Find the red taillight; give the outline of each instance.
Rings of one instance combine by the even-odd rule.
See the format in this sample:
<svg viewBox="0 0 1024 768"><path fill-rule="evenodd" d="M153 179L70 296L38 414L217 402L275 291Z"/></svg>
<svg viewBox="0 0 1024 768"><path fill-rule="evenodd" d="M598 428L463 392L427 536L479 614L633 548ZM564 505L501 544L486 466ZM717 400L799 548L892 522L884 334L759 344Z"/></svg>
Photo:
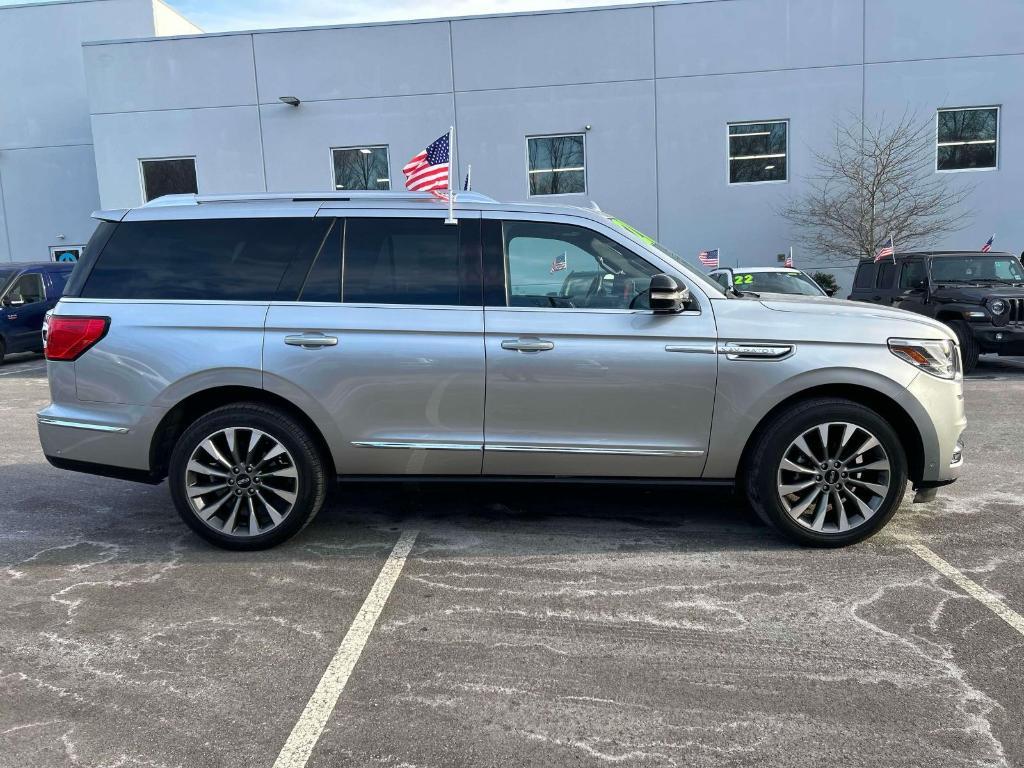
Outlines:
<svg viewBox="0 0 1024 768"><path fill-rule="evenodd" d="M54 315L50 317L47 332L45 354L48 361L74 361L104 337L109 327L110 319L106 317L74 317Z"/></svg>

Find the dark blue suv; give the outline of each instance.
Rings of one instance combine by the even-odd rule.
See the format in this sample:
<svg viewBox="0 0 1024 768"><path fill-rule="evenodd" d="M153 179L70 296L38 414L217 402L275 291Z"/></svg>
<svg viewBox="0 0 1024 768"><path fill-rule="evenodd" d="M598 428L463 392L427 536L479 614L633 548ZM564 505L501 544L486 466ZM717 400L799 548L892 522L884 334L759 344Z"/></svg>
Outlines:
<svg viewBox="0 0 1024 768"><path fill-rule="evenodd" d="M22 352L41 352L43 348L41 331L46 313L56 305L74 268L74 263L42 263L38 264L0 264L0 364L6 354Z"/></svg>

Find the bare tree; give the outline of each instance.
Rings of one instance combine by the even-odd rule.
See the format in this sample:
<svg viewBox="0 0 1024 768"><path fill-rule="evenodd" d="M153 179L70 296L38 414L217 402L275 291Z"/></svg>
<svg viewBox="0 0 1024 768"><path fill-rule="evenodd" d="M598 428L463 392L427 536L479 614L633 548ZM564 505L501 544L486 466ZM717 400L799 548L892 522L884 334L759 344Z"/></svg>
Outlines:
<svg viewBox="0 0 1024 768"><path fill-rule="evenodd" d="M796 227L796 238L823 263L833 263L871 257L892 235L898 251L930 247L944 235L962 229L973 214L962 206L973 189L935 171L934 124L906 112L897 122L887 122L883 117L874 127L856 116L844 123L837 123L831 151L814 154L816 172L807 178L807 191L779 212Z"/></svg>

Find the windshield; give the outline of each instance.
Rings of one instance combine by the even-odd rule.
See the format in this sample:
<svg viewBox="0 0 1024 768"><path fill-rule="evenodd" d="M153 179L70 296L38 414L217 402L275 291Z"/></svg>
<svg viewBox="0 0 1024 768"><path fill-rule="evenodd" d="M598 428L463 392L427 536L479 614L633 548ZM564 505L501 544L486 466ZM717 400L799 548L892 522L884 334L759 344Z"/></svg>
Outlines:
<svg viewBox="0 0 1024 768"><path fill-rule="evenodd" d="M723 286L713 280L706 275L699 271L698 267L687 262L683 258L667 247L620 219L605 215L606 220L625 230L668 259L682 266L690 276L699 280L704 287L714 294L721 295L725 293Z"/></svg>
<svg viewBox="0 0 1024 768"><path fill-rule="evenodd" d="M801 272L746 272L733 270L733 285L738 289L744 291L752 291L756 293L775 293L820 296L825 295L824 291L811 279Z"/></svg>
<svg viewBox="0 0 1024 768"><path fill-rule="evenodd" d="M945 256L933 258L931 266L932 279L936 282L968 282L989 281L1013 283L1024 282L1024 269L1016 257L1006 254L989 255L985 254L971 254L960 256Z"/></svg>

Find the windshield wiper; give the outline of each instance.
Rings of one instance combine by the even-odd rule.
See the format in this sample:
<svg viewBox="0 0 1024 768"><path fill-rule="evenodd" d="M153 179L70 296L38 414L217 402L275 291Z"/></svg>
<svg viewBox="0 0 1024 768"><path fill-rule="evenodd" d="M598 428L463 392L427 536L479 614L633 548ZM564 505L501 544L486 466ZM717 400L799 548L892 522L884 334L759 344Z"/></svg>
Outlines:
<svg viewBox="0 0 1024 768"><path fill-rule="evenodd" d="M755 298L760 298L760 294L753 291L742 291L734 287L730 287L730 291L737 297L745 297L749 296Z"/></svg>

